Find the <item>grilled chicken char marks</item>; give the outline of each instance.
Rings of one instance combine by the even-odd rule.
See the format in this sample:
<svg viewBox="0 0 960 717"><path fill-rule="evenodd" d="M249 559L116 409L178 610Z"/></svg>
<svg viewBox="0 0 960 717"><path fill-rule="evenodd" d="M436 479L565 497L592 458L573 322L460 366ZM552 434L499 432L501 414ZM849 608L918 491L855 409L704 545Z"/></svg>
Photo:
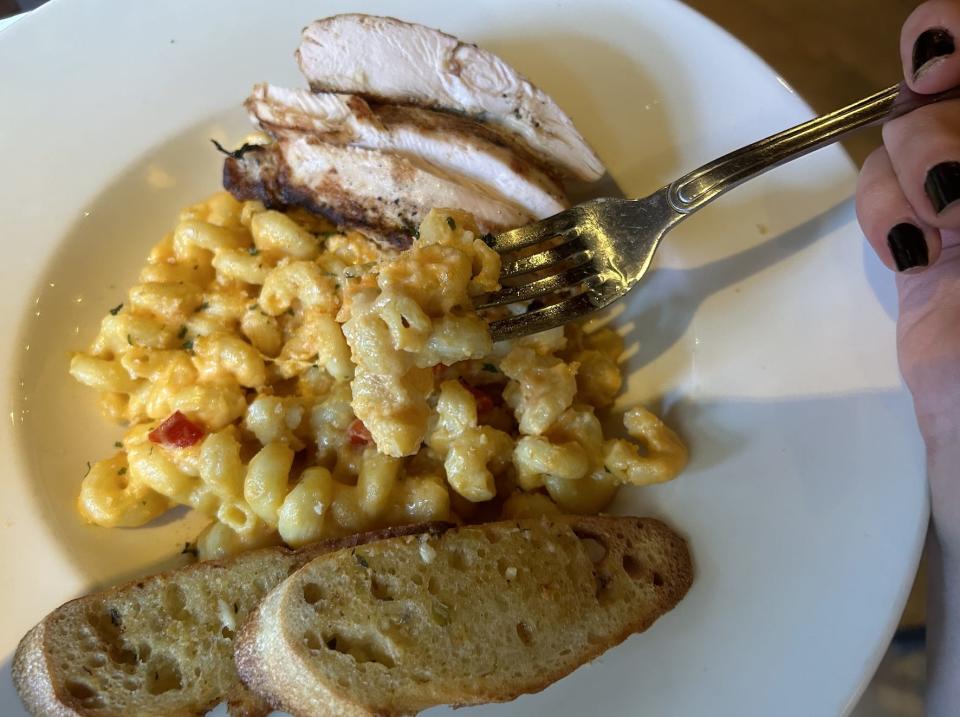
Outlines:
<svg viewBox="0 0 960 717"><path fill-rule="evenodd" d="M262 84L256 86L246 105L254 122L270 133L300 131L334 144L347 145L396 154L423 161L446 173L467 178L487 188L490 194L517 205L536 218L545 218L561 211L569 206L559 181L507 138L476 121L420 108L392 105L370 105L359 96L333 93L316 94L304 89L291 89Z"/></svg>
<svg viewBox="0 0 960 717"><path fill-rule="evenodd" d="M257 199L272 208L299 206L326 217L339 226L359 229L383 245L402 249L409 245L411 232L432 207L457 207L473 214L482 232L497 232L527 223L533 218L517 207L488 194L485 189L462 177L451 177L415 159L354 147L333 145L300 132L278 133L276 142L225 158L223 181L225 188L240 200Z"/></svg>

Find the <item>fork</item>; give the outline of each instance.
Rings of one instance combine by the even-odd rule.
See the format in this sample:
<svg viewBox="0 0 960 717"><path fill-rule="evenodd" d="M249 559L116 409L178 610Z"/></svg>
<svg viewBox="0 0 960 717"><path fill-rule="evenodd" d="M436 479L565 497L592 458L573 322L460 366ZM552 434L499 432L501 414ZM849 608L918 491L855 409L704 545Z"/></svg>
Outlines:
<svg viewBox="0 0 960 717"><path fill-rule="evenodd" d="M629 292L644 276L662 239L676 224L731 189L771 169L837 141L853 131L894 119L925 105L960 97L960 87L935 95L918 95L901 83L852 104L743 147L706 164L641 199L601 198L587 201L541 221L495 235L486 235L486 242L502 256L501 277L511 284L476 299L475 308L483 309L530 301L526 312L489 322L494 341L520 337L559 326L604 308Z"/></svg>

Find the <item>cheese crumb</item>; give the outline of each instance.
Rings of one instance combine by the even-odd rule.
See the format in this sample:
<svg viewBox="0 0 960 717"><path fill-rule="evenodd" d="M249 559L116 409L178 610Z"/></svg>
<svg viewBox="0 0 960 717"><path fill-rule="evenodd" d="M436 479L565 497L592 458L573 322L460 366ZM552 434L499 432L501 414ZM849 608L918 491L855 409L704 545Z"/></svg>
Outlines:
<svg viewBox="0 0 960 717"><path fill-rule="evenodd" d="M514 580L517 576L517 568L512 566L508 566L505 570L504 574L507 580Z"/></svg>
<svg viewBox="0 0 960 717"><path fill-rule="evenodd" d="M436 556L436 550L426 542L421 542L419 546L419 551L422 561L428 564L432 563Z"/></svg>

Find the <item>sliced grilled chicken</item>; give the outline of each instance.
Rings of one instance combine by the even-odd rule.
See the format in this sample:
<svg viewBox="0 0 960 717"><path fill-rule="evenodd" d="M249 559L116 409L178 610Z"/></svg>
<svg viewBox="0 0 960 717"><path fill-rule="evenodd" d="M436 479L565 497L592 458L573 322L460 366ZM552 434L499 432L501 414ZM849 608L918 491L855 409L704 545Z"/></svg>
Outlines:
<svg viewBox="0 0 960 717"><path fill-rule="evenodd" d="M473 213L482 232L498 232L528 223L532 216L464 177L451 176L421 161L357 147L334 145L300 132L280 131L274 143L242 149L225 159L223 186L240 200L259 199L269 207L300 206L327 217L339 226L360 229L373 238L397 248L409 246L411 233L432 207L454 207Z"/></svg>
<svg viewBox="0 0 960 717"><path fill-rule="evenodd" d="M489 187L501 196L507 197L537 219L545 218L561 211L569 206L558 182L484 126L469 119L418 108L392 105L369 106L360 96L334 93L313 93L305 89L290 89L261 84L256 86L246 105L253 119L266 131L297 130L315 134L326 141L403 155L412 159L421 159L445 171L452 172Z"/></svg>
<svg viewBox="0 0 960 717"><path fill-rule="evenodd" d="M605 171L600 160L576 129L570 119L548 95L536 87L496 55L438 30L392 18L347 13L316 21L305 27L296 57L313 90L357 94L388 103L415 105L468 115L510 133L550 166L583 180L597 180Z"/></svg>

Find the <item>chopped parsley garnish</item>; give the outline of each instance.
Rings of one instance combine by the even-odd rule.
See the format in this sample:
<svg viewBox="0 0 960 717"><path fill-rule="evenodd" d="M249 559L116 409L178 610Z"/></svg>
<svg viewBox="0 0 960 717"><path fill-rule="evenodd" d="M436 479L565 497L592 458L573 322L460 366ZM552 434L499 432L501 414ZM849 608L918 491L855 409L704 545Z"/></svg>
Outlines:
<svg viewBox="0 0 960 717"><path fill-rule="evenodd" d="M125 467L120 467L122 468L118 469L117 474L121 476L125 475L127 472L127 468Z"/></svg>
<svg viewBox="0 0 960 717"><path fill-rule="evenodd" d="M357 553L354 549L353 554L357 562L361 567L365 568L369 568L369 564L367 560L362 555Z"/></svg>
<svg viewBox="0 0 960 717"><path fill-rule="evenodd" d="M132 339L131 335L128 333L126 338L129 345L134 345Z"/></svg>
<svg viewBox="0 0 960 717"><path fill-rule="evenodd" d="M114 443L114 447L118 448L122 448L123 446L122 442L120 441L115 441Z"/></svg>
<svg viewBox="0 0 960 717"><path fill-rule="evenodd" d="M194 343L193 340L187 340L180 345L182 349L187 351L192 352L194 347Z"/></svg>
<svg viewBox="0 0 960 717"><path fill-rule="evenodd" d="M177 334L177 339L182 339L186 336L187 332L187 328L185 325L181 326Z"/></svg>
<svg viewBox="0 0 960 717"><path fill-rule="evenodd" d="M455 220L451 217L448 216L446 219L446 222L449 228L452 230L456 229L456 224Z"/></svg>
<svg viewBox="0 0 960 717"><path fill-rule="evenodd" d="M109 312L110 314L115 316L119 313L123 306L123 303L121 303L116 306L110 309Z"/></svg>

